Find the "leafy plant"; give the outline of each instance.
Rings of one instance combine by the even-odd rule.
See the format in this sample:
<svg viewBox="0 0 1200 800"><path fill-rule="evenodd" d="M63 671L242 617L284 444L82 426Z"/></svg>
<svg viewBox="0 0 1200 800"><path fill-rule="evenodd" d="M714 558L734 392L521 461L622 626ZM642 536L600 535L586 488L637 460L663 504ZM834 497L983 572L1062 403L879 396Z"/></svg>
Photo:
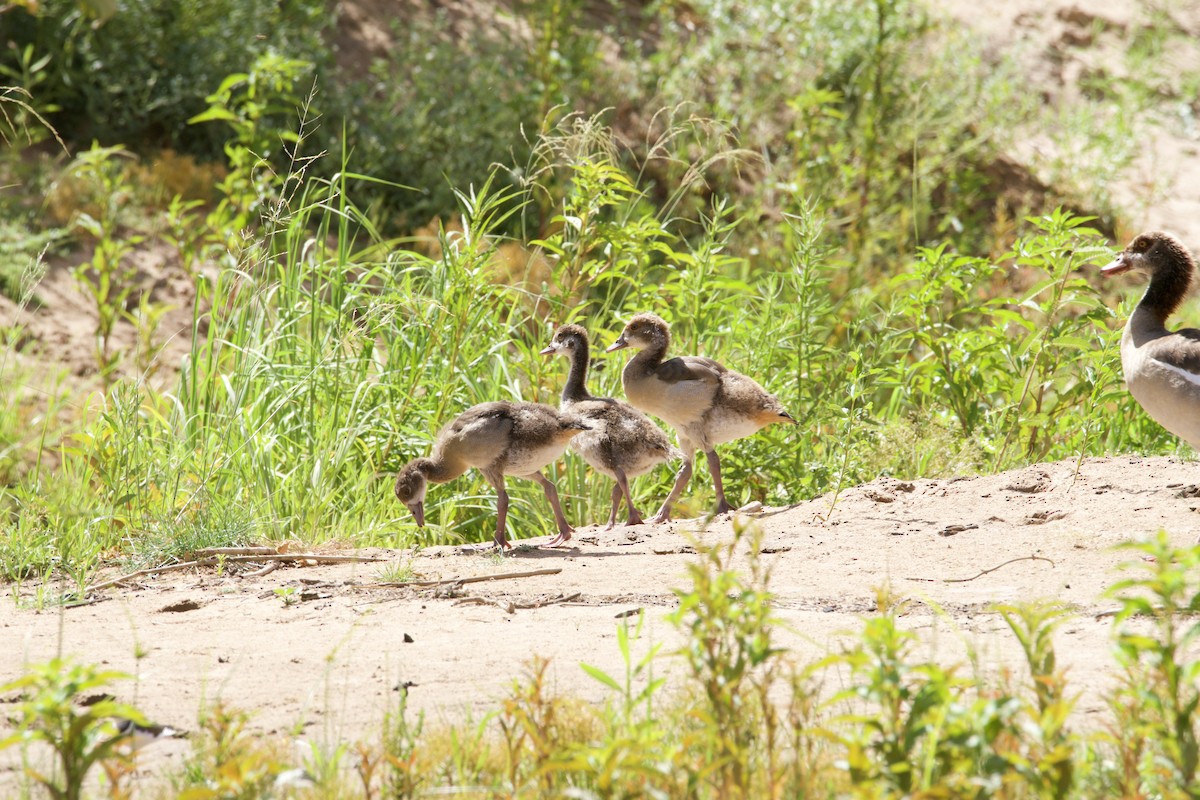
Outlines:
<svg viewBox="0 0 1200 800"><path fill-rule="evenodd" d="M607 729L600 739L568 747L558 768L573 771L601 796L617 798L652 795L675 777L663 767L681 754L672 742L670 732L661 724L656 699L666 682L666 678L654 676L654 663L661 648L660 644L651 644L636 662L631 649L633 642L643 638L646 613L639 610L636 627L631 630L628 616L617 627L617 642L624 666L624 675L617 678L586 662L580 665L584 672L614 692L617 701L606 706Z"/></svg>
<svg viewBox="0 0 1200 800"><path fill-rule="evenodd" d="M884 586L877 591L878 615L866 618L859 641L829 660L849 667L849 686L837 694L835 700L850 705L852 710L838 720L839 743L844 747L844 765L853 786L862 787L862 796L895 796L918 795L984 798L997 796L1002 777L1011 766L995 752L999 744L1018 732L1014 720L1019 704L1003 694L972 700L972 683L952 668L914 658L915 635L896 625L905 607Z"/></svg>
<svg viewBox="0 0 1200 800"><path fill-rule="evenodd" d="M221 139L186 125L186 120L204 109L204 99L230 73L245 72L259 54L274 49L307 60L317 60L327 51L320 36L331 17L323 3L304 0L282 6L261 0L221 0L200 4L176 0L133 0L119 4L60 2L18 4L4 14L6 38L13 46L0 52L0 74L17 77L68 141L97 140L106 145L147 141L209 156L219 152ZM246 31L258 32L252 36L239 35Z"/></svg>
<svg viewBox="0 0 1200 800"><path fill-rule="evenodd" d="M307 61L286 57L275 51L267 51L257 57L249 71L229 74L206 100L210 108L188 119L188 123L222 122L229 126L233 136L223 145L230 171L217 187L224 198L208 219L211 229L222 232L240 231L263 215L276 212L285 176L277 171L276 165L299 168L297 174L303 174L299 148L305 136L308 109L297 90L297 83L312 71L313 65ZM299 131L295 130L295 116L303 108Z"/></svg>
<svg viewBox="0 0 1200 800"><path fill-rule="evenodd" d="M374 187L383 207L396 213L409 230L450 217L458 208L455 192L481 183L496 166L523 167L539 143L539 135L550 132L569 112L607 106L603 101L591 102L608 82L606 69L599 57L600 37L583 23L582 5L574 0L522 0L512 12L497 8L494 19L480 20L440 10L393 23L394 47L369 65L369 76L349 83L337 108L354 123L339 131L328 131L330 151L354 151L356 166L365 173L390 177L416 190L397 191L381 184ZM513 234L526 222L540 232L545 220L535 217L536 206L528 206L521 217L511 219L502 232ZM511 24L512 35L495 36L496 25Z"/></svg>
<svg viewBox="0 0 1200 800"><path fill-rule="evenodd" d="M1026 744L1009 749L1002 747L1001 754L1022 777L1035 796L1045 798L1065 798L1070 796L1078 781L1076 762L1079 754L1078 741L1066 726L1074 705L1074 698L1068 696L1066 675L1058 666L1052 637L1055 630L1071 616L1066 609L1052 604L1034 603L1020 606L1001 606L999 611L1021 646L1032 682L1034 702L1021 701L1029 724L1021 726L1026 735L1023 740L1014 737L1010 742Z"/></svg>
<svg viewBox="0 0 1200 800"><path fill-rule="evenodd" d="M703 760L692 767L700 778L711 782L718 796L744 796L754 773L753 744L757 735L755 708L748 703L766 694L754 694L755 685L768 685L772 677L771 665L782 652L772 644L772 630L776 622L768 587L770 571L757 556L761 546L761 528L735 518L733 539L710 546L696 545L703 557L688 567L692 587L675 591L681 604L669 619L686 635L681 653L704 699L693 709L707 745ZM745 578L734 566L734 559L744 546L750 554Z"/></svg>
<svg viewBox="0 0 1200 800"><path fill-rule="evenodd" d="M275 595L279 598L285 607L291 606L299 602L298 591L297 587L293 586L287 586L285 587L277 587L273 590Z"/></svg>
<svg viewBox="0 0 1200 800"><path fill-rule="evenodd" d="M1110 699L1119 720L1133 726L1119 737L1119 750L1124 754L1135 748L1142 751L1132 758L1138 771L1138 790L1144 792L1178 791L1182 796L1200 793L1200 750L1195 716L1200 703L1200 664L1187 655L1189 646L1200 633L1200 625L1188 618L1200 608L1200 547L1175 547L1164 532L1149 541L1128 543L1121 547L1141 557L1125 565L1127 569L1136 569L1142 574L1115 583L1107 593L1122 604L1115 618L1116 652L1125 677Z"/></svg>
<svg viewBox="0 0 1200 800"><path fill-rule="evenodd" d="M270 797L275 777L284 769L272 748L264 744L246 731L248 714L218 705L201 715L198 740L194 745L194 750L185 767L185 785L177 795L180 800L222 800L229 797L250 799Z"/></svg>
<svg viewBox="0 0 1200 800"><path fill-rule="evenodd" d="M45 664L35 666L25 675L0 687L0 692L21 691L15 732L0 741L0 751L19 744L25 747L36 742L48 746L55 756L55 769L47 774L27 765L26 772L56 800L80 800L88 773L96 766L111 762L128 761L130 751L127 740L118 733L117 723L121 721L143 725L147 722L134 707L116 701L104 692L114 681L129 677L117 672L100 670L94 666L55 659ZM103 699L91 701L97 692L103 693Z"/></svg>
<svg viewBox="0 0 1200 800"><path fill-rule="evenodd" d="M424 714L419 714L415 722L409 721L407 705L407 691L402 689L399 705L385 717L382 747L383 775L382 782L386 796L404 800L417 797L421 785L425 782L418 765L417 758L422 745L421 739L424 728ZM369 799L371 790L369 759L364 757L360 761L359 772Z"/></svg>
<svg viewBox="0 0 1200 800"><path fill-rule="evenodd" d="M1045 458L1059 442L1060 431L1078 427L1066 421L1090 419L1096 396L1110 397L1117 378L1111 370L1080 375L1078 365L1088 354L1105 352L1115 337L1109 326L1110 314L1096 289L1077 273L1077 267L1108 252L1097 245L1098 232L1085 226L1087 221L1060 210L1034 221L1035 231L1019 239L1000 262L952 254L944 246L921 250L912 268L893 279L892 285L905 293L893 295L886 323L911 335L913 357L897 362L901 373L896 383L908 397L927 399L948 408L966 436L982 435L993 449L995 467L1009 466L1013 449L1019 449L1022 461ZM1020 269L1027 287L1014 296L996 292L995 285ZM1077 440L1071 446L1081 449L1096 447L1097 443Z"/></svg>
<svg viewBox="0 0 1200 800"><path fill-rule="evenodd" d="M123 207L129 199L129 186L125 183L119 160L132 158L132 154L118 146L102 147L94 143L90 149L79 154L66 172L66 176L90 187L96 204L92 208L80 210L75 217L74 226L92 238L95 247L90 262L81 263L73 273L80 286L92 301L97 314L95 359L99 373L106 383L110 383L123 353L113 350L112 337L116 323L126 316L126 303L136 289L135 270L129 260L130 253L145 239L141 234L124 234L120 229Z"/></svg>

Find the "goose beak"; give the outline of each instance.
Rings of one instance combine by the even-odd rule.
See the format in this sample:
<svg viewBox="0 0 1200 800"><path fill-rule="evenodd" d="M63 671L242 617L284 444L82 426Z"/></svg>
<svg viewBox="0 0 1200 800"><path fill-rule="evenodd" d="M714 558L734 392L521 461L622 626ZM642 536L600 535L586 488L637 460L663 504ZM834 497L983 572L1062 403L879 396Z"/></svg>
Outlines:
<svg viewBox="0 0 1200 800"><path fill-rule="evenodd" d="M413 503L407 505L412 513L419 528L424 528L424 517L423 502L413 502Z"/></svg>
<svg viewBox="0 0 1200 800"><path fill-rule="evenodd" d="M625 348L629 346L629 345L623 333L618 339L613 342L610 346L606 348L605 352L611 352Z"/></svg>
<svg viewBox="0 0 1200 800"><path fill-rule="evenodd" d="M552 345L550 345L540 351L539 350L539 354L545 356L549 356L555 354L556 348Z"/></svg>
<svg viewBox="0 0 1200 800"><path fill-rule="evenodd" d="M1101 273L1106 276L1117 275L1134 268L1128 253L1122 252L1112 262L1101 268Z"/></svg>

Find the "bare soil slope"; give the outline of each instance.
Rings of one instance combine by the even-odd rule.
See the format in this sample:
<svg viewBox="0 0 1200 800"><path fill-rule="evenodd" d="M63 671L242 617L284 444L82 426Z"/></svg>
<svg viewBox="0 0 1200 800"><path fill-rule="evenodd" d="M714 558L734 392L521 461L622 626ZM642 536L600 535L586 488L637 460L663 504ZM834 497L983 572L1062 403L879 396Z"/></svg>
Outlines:
<svg viewBox="0 0 1200 800"><path fill-rule="evenodd" d="M1007 57L1017 59L1025 88L1051 110L1067 108L1101 87L1136 81L1150 88L1157 97L1154 109L1137 112L1139 119L1123 120L1137 138L1136 143L1116 142L1116 149L1132 147L1135 153L1129 166L1105 165L1103 152L1094 168L1100 181L1124 213L1129 229L1118 233L1125 241L1144 229L1168 230L1180 236L1195 251L1200 249L1200 133L1195 122L1200 113L1200 98L1185 78L1200 69L1200 50L1193 44L1200 35L1200 5L1193 3L1154 3L1143 0L1107 0L1102 4L1071 0L1002 0L988 4L985 12L975 0L930 0L931 7L949 14L981 37L984 61ZM1093 157L1061 152L1051 130L1022 130L1013 155L1018 162L1037 171L1057 158L1068 161ZM1141 62L1128 56L1138 46L1147 51L1150 40L1159 42L1156 56Z"/></svg>

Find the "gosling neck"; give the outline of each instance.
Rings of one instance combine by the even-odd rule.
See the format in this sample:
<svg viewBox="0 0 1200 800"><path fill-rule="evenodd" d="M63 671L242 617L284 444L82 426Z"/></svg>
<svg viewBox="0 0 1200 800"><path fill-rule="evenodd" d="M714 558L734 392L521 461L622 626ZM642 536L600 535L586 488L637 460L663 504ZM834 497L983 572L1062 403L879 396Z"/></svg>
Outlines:
<svg viewBox="0 0 1200 800"><path fill-rule="evenodd" d="M455 460L448 459L443 456L436 456L432 458L419 459L415 464L417 469L425 476L428 481L435 483L445 483L458 477L465 473L468 467Z"/></svg>
<svg viewBox="0 0 1200 800"><path fill-rule="evenodd" d="M665 357L669 342L663 341L651 344L639 351L627 364L627 369L648 373L652 371L662 363Z"/></svg>
<svg viewBox="0 0 1200 800"><path fill-rule="evenodd" d="M592 399L586 387L586 380L590 357L588 350L586 346L573 348L570 357L570 368L568 376L561 393L562 400L566 402L577 402Z"/></svg>

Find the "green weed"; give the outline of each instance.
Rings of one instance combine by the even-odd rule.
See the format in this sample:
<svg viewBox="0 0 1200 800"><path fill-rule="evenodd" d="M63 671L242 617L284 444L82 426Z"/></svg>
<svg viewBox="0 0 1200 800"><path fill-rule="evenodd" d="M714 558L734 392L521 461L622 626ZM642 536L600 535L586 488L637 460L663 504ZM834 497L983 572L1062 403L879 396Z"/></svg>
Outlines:
<svg viewBox="0 0 1200 800"><path fill-rule="evenodd" d="M275 778L285 768L278 756L278 748L261 741L246 730L249 714L218 705L201 714L200 727L191 757L187 761L177 796L179 800L217 800L228 797L252 799L270 796Z"/></svg>
<svg viewBox="0 0 1200 800"><path fill-rule="evenodd" d="M327 52L320 35L330 19L329 11L319 2L298 2L283 8L258 0L225 0L199 5L173 0L135 0L122 6L101 5L80 7L67 3L24 4L5 16L5 30L13 46L0 54L0 74L14 78L38 98L36 105L65 134L64 139L93 138L105 143L153 140L210 157L220 152L221 141L185 124L187 119L204 110L204 98L230 73L246 71L259 54L274 49L317 59ZM238 33L258 29L260 34L246 38Z"/></svg>
<svg viewBox="0 0 1200 800"><path fill-rule="evenodd" d="M772 630L775 620L768 588L770 571L756 555L761 545L761 528L735 520L733 539L706 548L696 544L702 560L689 566L692 587L677 591L681 604L670 620L687 635L682 655L704 699L694 710L701 732L699 738L709 746L695 755L702 757L693 767L698 778L722 797L745 796L756 768L753 743L759 734L758 708L748 704L763 698L765 692L754 692L757 685L769 685L773 676L772 663L782 652L772 644ZM743 547L750 551L745 576L734 565L734 558Z"/></svg>
<svg viewBox="0 0 1200 800"><path fill-rule="evenodd" d="M48 774L26 763L26 774L39 784L54 800L80 800L87 775L95 766L129 761L130 755L128 742L118 734L116 723L123 720L142 725L147 723L135 707L114 701L109 694L96 701L93 695L107 689L114 681L128 677L120 673L100 670L95 667L56 659L31 669L26 675L0 687L0 692L21 692L17 708L16 731L0 742L0 751L18 745L25 751L34 743L48 746L54 755L54 767ZM121 772L109 771L110 777Z"/></svg>
<svg viewBox="0 0 1200 800"><path fill-rule="evenodd" d="M1032 795L1041 798L1066 798L1080 782L1076 763L1081 752L1080 741L1068 728L1068 719L1074 707L1074 699L1068 694L1066 675L1058 666L1052 638L1057 628L1071 616L1066 609L1052 604L1035 603L1015 607L1003 606L999 611L1022 648L1032 685L1034 701L1020 697L1021 717L1013 722L1025 734L1022 738L1013 737L1001 746L1002 757L1024 780Z"/></svg>
<svg viewBox="0 0 1200 800"><path fill-rule="evenodd" d="M113 350L112 337L116 323L126 316L128 300L136 289L134 268L127 258L145 237L137 234L123 236L119 230L124 208L129 202L129 190L117 159L133 157L121 147L104 147L94 144L91 149L78 155L66 174L68 178L89 187L89 192L95 199L95 206L79 210L73 224L92 239L94 250L90 261L79 265L73 273L80 286L92 301L97 315L95 357L98 370L107 385L111 381L123 353Z"/></svg>
<svg viewBox="0 0 1200 800"><path fill-rule="evenodd" d="M652 644L640 659L634 660L631 644L644 636L645 611L637 613L637 625L631 630L628 617L617 627L617 642L624 666L624 676L616 677L585 663L580 665L585 672L615 694L603 716L607 725L603 736L567 748L558 767L576 773L600 796L618 798L651 795L662 792L674 776L668 766L678 755L678 747L657 717L662 698L657 697L666 683L665 679L654 675L654 663L662 645Z"/></svg>
<svg viewBox="0 0 1200 800"><path fill-rule="evenodd" d="M411 581L417 579L417 575L411 562L402 562L397 560L389 562L377 569L375 575L379 581L387 583L401 583Z"/></svg>
<svg viewBox="0 0 1200 800"><path fill-rule="evenodd" d="M1164 792L1166 796L1194 796L1200 789L1197 770L1200 765L1200 748L1197 737L1196 713L1200 702L1200 665L1186 653L1200 631L1200 626L1188 617L1200 609L1200 547L1174 547L1164 532L1149 541L1125 544L1123 548L1141 557L1125 566L1142 574L1115 583L1107 593L1122 604L1115 621L1117 656L1124 678L1109 700L1119 723L1127 726L1116 740L1125 772L1126 788L1151 793Z"/></svg>

